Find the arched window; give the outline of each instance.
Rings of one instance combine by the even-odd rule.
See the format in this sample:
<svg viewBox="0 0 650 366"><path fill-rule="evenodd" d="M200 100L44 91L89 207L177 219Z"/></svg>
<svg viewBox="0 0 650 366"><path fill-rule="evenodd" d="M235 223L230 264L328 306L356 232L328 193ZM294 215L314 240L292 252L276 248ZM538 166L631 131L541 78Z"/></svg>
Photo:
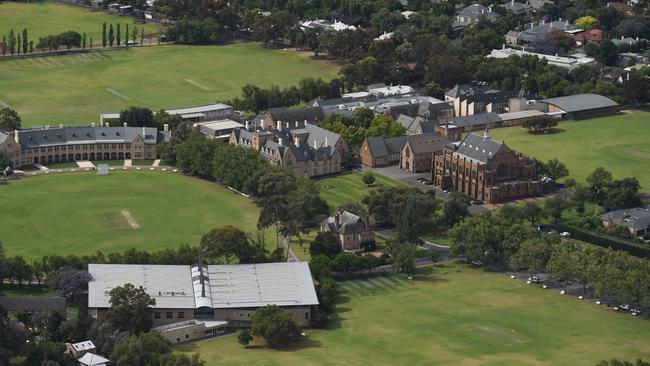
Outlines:
<svg viewBox="0 0 650 366"><path fill-rule="evenodd" d="M504 163L502 164L500 164L497 168L497 179L507 179L509 176L509 169L508 164Z"/></svg>

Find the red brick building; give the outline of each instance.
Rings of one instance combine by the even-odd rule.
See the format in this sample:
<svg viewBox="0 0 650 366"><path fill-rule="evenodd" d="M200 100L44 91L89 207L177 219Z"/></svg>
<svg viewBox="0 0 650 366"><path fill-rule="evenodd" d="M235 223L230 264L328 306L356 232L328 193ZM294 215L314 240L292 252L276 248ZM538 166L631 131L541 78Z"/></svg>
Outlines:
<svg viewBox="0 0 650 366"><path fill-rule="evenodd" d="M446 146L442 153L434 154L432 177L435 186L447 190L454 190L487 203L494 203L503 202L514 199L540 195L542 191L542 184L537 179L537 167L529 158L512 150L502 142L490 139L486 131L483 136L471 133L460 142Z"/></svg>

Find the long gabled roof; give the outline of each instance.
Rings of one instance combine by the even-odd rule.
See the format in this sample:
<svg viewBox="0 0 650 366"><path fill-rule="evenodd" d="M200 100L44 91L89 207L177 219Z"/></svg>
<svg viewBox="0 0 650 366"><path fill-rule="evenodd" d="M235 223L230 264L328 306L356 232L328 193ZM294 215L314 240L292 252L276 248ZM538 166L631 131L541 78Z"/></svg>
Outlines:
<svg viewBox="0 0 650 366"><path fill-rule="evenodd" d="M500 151L509 151L509 149L503 142L484 137L475 133L470 133L460 143L454 154L468 159L474 162L484 164Z"/></svg>
<svg viewBox="0 0 650 366"><path fill-rule="evenodd" d="M425 134L409 136L408 140L406 142L407 145L409 145L413 154L427 153L431 153L443 150L444 146L450 143L448 139L442 136L435 133L428 133L430 134Z"/></svg>
<svg viewBox="0 0 650 366"><path fill-rule="evenodd" d="M284 123L290 123L292 124L296 122L304 123L305 120L311 123L315 123L317 121L322 121L325 117L323 110L319 107L306 107L308 108L290 109L270 109L268 113L274 121L280 121Z"/></svg>
<svg viewBox="0 0 650 366"><path fill-rule="evenodd" d="M107 127L77 126L75 127L43 128L26 129L18 131L18 139L19 143L23 149L38 147L68 145L104 143L131 143L139 136L143 138L145 144L155 144L159 142L168 141L170 137L169 132L160 131L156 128L146 127Z"/></svg>

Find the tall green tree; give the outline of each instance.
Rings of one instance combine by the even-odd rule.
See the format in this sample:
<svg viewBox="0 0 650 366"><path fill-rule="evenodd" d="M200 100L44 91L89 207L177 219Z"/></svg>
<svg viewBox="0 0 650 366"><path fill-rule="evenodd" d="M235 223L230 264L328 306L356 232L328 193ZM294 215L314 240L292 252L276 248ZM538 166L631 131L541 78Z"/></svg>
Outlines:
<svg viewBox="0 0 650 366"><path fill-rule="evenodd" d="M206 258L210 259L214 262L223 262L229 265L235 256L241 263L248 263L255 258L255 249L250 242L248 236L241 230L233 226L225 226L212 230L203 236L200 241L201 247L205 254Z"/></svg>
<svg viewBox="0 0 650 366"><path fill-rule="evenodd" d="M264 338L269 346L276 347L288 344L294 336L299 335L300 330L300 326L292 315L276 305L270 305L256 309L252 319L251 333L255 336Z"/></svg>
<svg viewBox="0 0 650 366"><path fill-rule="evenodd" d="M22 32L22 46L23 54L27 54L29 42L28 37L28 33L26 28L24 28Z"/></svg>
<svg viewBox="0 0 650 366"><path fill-rule="evenodd" d="M8 45L10 53L12 56L16 51L16 36L13 30L14 29L10 30L8 38Z"/></svg>
<svg viewBox="0 0 650 366"><path fill-rule="evenodd" d="M1 109L0 110L0 131L10 132L21 129L21 118L15 110L6 107Z"/></svg>
<svg viewBox="0 0 650 366"><path fill-rule="evenodd" d="M113 26L111 23L109 26L108 39L110 48L111 46L112 48L115 40L115 36L114 33Z"/></svg>
<svg viewBox="0 0 650 366"><path fill-rule="evenodd" d="M127 331L131 334L138 334L149 331L153 323L152 307L156 305L156 301L147 294L144 288L137 288L132 284L128 283L123 286L119 286L111 289L109 293L110 297L109 301L111 306L107 312L106 318L115 328L123 331Z"/></svg>
<svg viewBox="0 0 650 366"><path fill-rule="evenodd" d="M107 41L107 35L106 22L104 22L102 26L102 47L106 47Z"/></svg>
<svg viewBox="0 0 650 366"><path fill-rule="evenodd" d="M116 43L118 47L121 45L121 24L119 23L117 24L116 33Z"/></svg>

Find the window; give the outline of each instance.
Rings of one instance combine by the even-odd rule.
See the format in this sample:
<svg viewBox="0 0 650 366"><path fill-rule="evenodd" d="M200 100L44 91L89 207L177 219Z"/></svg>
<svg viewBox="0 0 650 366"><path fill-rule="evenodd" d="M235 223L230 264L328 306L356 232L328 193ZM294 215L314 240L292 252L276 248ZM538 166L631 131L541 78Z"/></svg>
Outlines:
<svg viewBox="0 0 650 366"><path fill-rule="evenodd" d="M305 319L309 319L309 312L305 312Z"/></svg>
<svg viewBox="0 0 650 366"><path fill-rule="evenodd" d="M189 334L185 334L185 339L189 339Z"/></svg>
<svg viewBox="0 0 650 366"><path fill-rule="evenodd" d="M172 319L173 317L173 312L166 312L166 318L168 319Z"/></svg>
<svg viewBox="0 0 650 366"><path fill-rule="evenodd" d="M161 313L159 311L155 311L157 312L154 312L154 319L160 319L161 317Z"/></svg>
<svg viewBox="0 0 650 366"><path fill-rule="evenodd" d="M183 312L178 312L178 318L180 319L184 319L185 317L185 313Z"/></svg>

